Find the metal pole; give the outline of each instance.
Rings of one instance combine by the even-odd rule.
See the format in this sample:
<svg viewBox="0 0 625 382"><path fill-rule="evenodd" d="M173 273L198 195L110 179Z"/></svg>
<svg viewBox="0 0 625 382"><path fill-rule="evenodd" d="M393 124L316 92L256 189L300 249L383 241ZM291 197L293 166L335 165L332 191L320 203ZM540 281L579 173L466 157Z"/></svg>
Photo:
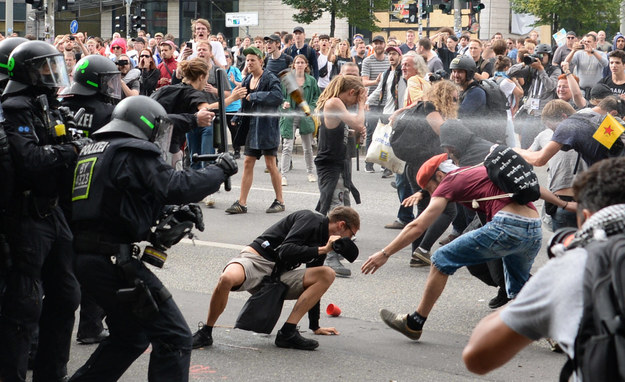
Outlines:
<svg viewBox="0 0 625 382"><path fill-rule="evenodd" d="M47 0L47 4L45 8L46 26L46 38L51 44L54 40L55 34L55 19L54 15L55 5L55 0Z"/></svg>
<svg viewBox="0 0 625 382"><path fill-rule="evenodd" d="M128 40L130 39L131 19L130 17L131 7L132 0L126 0L126 39Z"/></svg>
<svg viewBox="0 0 625 382"><path fill-rule="evenodd" d="M5 5L5 36L8 37L13 31L14 24L13 21L13 0L6 0Z"/></svg>
<svg viewBox="0 0 625 382"><path fill-rule="evenodd" d="M455 0L454 3L454 31L456 35L460 35L462 33L462 29L461 0Z"/></svg>
<svg viewBox="0 0 625 382"><path fill-rule="evenodd" d="M419 39L423 38L423 28L422 21L423 21L422 17L423 5L423 1L421 0L417 0L417 7L418 33Z"/></svg>

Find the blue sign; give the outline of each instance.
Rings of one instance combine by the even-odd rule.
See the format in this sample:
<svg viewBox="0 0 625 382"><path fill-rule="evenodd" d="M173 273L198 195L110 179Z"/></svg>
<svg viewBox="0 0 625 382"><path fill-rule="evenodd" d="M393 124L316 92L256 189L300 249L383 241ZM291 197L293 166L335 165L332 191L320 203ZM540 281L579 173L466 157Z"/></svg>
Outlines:
<svg viewBox="0 0 625 382"><path fill-rule="evenodd" d="M72 20L70 24L70 33L74 34L77 33L78 29L78 24L77 20Z"/></svg>

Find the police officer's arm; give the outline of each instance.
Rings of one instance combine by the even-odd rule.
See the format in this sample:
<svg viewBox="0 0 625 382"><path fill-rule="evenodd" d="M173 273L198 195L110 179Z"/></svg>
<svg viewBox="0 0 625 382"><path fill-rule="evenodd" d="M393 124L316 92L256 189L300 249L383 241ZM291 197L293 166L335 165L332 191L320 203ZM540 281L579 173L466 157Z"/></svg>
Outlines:
<svg viewBox="0 0 625 382"><path fill-rule="evenodd" d="M127 165L133 169L132 173L150 190L154 193L158 201L164 204L185 204L198 202L208 195L218 191L225 178L223 170L216 166L211 165L196 171L177 171L163 160L161 156L142 152L131 157L126 161Z"/></svg>
<svg viewBox="0 0 625 382"><path fill-rule="evenodd" d="M385 264L389 257L411 243L422 235L431 224L440 216L447 206L448 200L442 197L432 197L430 203L426 209L419 217L408 224L404 228L393 241L378 252L368 258L361 268L361 271L366 274L373 274L378 269Z"/></svg>
<svg viewBox="0 0 625 382"><path fill-rule="evenodd" d="M43 171L54 169L74 162L77 157L77 152L71 144L50 145L38 146L39 139L33 130L32 122L24 117L29 113L11 113L10 122L8 120L3 123L11 149L11 154L14 159L14 164L19 168L30 170Z"/></svg>
<svg viewBox="0 0 625 382"><path fill-rule="evenodd" d="M520 351L532 343L532 340L514 331L504 323L500 316L500 311L497 311L482 319L473 332L466 347L463 352L463 360L468 370L477 374L485 374L503 365L513 358Z"/></svg>
<svg viewBox="0 0 625 382"><path fill-rule="evenodd" d="M516 148L515 149L528 163L534 166L543 166L562 148L563 144L553 141L551 141L540 150L538 151L532 151Z"/></svg>

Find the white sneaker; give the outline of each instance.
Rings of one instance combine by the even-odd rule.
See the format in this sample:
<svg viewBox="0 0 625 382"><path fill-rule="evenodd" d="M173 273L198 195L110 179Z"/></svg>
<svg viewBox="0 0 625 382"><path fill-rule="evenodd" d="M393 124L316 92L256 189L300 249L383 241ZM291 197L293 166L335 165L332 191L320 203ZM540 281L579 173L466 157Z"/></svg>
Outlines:
<svg viewBox="0 0 625 382"><path fill-rule="evenodd" d="M308 175L308 181L311 182L317 182L317 176L311 173L309 174Z"/></svg>
<svg viewBox="0 0 625 382"><path fill-rule="evenodd" d="M283 186L287 186L288 185L287 178L284 176L283 176L281 181L281 185Z"/></svg>
<svg viewBox="0 0 625 382"><path fill-rule="evenodd" d="M216 201L214 197L212 196L208 196L204 199L204 203L205 203L207 207L212 208L214 208L216 203Z"/></svg>

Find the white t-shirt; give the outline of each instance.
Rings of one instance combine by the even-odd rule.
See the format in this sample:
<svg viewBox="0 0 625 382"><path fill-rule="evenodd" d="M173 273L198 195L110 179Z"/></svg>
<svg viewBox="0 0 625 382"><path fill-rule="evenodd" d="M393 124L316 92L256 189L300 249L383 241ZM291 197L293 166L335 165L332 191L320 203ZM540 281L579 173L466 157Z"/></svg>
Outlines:
<svg viewBox="0 0 625 382"><path fill-rule="evenodd" d="M227 64L224 51L223 46L220 42L216 41L209 41L212 49L213 62L221 66L225 67ZM197 57L197 44L194 40L192 50L193 48L193 53L187 58L190 59ZM180 54L177 59L180 62L182 59L182 54Z"/></svg>

